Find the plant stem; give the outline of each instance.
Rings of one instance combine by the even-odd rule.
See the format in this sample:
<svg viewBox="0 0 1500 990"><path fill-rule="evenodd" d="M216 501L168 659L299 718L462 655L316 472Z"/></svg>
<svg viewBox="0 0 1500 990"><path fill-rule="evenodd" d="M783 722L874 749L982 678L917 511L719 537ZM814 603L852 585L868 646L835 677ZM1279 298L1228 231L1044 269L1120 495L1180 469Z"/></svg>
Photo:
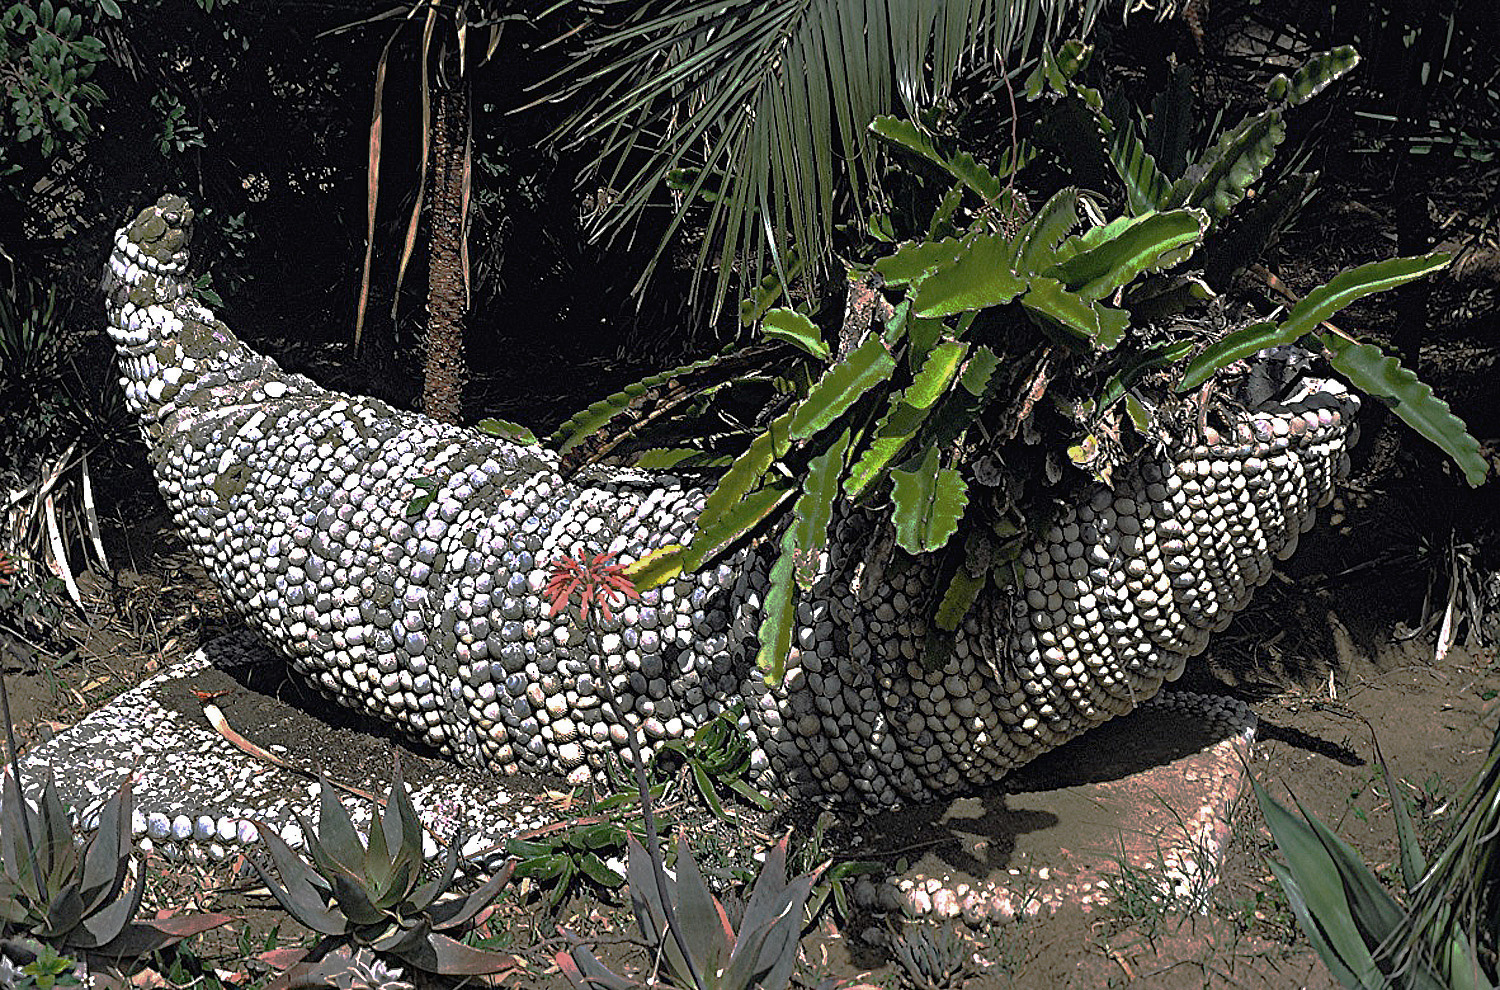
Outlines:
<svg viewBox="0 0 1500 990"><path fill-rule="evenodd" d="M703 987L704 983L682 934L669 893L660 848L649 784L645 771L644 761L634 728L624 717L611 691L607 689L609 681L603 666L601 653L597 648L598 634L590 622L588 630L590 641L589 659L603 691L602 696L616 722L625 730L641 800L644 825L646 832L646 850L651 863L659 899L662 905L666 923L688 968L688 973L695 987Z"/></svg>

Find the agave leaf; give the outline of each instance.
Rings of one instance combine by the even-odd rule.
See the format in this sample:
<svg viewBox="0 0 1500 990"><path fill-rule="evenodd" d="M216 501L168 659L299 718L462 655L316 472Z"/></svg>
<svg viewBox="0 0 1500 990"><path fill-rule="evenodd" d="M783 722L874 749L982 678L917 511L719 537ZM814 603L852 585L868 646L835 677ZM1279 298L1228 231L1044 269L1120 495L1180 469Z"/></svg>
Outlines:
<svg viewBox="0 0 1500 990"><path fill-rule="evenodd" d="M1131 282L1139 275L1158 266L1169 256L1176 262L1185 249L1189 250L1199 243L1208 225L1208 217L1200 210L1182 209L1143 215L1116 229L1112 234L1048 268L1045 274L1062 282L1086 300L1103 299L1116 289Z"/></svg>
<svg viewBox="0 0 1500 990"><path fill-rule="evenodd" d="M913 309L918 316L938 317L1005 304L1026 290L1026 280L1011 271L1017 248L1016 239L1002 232L978 237L963 243L957 256L923 279L914 296Z"/></svg>
<svg viewBox="0 0 1500 990"><path fill-rule="evenodd" d="M387 918L372 898L372 891L356 880L341 873L335 873L327 878L332 886L334 901L342 914L355 926L374 925L382 922Z"/></svg>
<svg viewBox="0 0 1500 990"><path fill-rule="evenodd" d="M940 267L952 263L964 249L963 243L954 237L946 237L940 240L928 240L903 243L894 254L881 258L874 263L874 269L882 278L887 286L897 286L918 282Z"/></svg>
<svg viewBox="0 0 1500 990"><path fill-rule="evenodd" d="M1277 802L1256 782L1252 782L1269 830L1286 860L1286 870L1295 880L1308 916L1343 966L1350 970L1358 982L1349 985L1357 987L1381 985L1382 978L1364 938L1357 926L1337 865L1313 828Z"/></svg>
<svg viewBox="0 0 1500 990"><path fill-rule="evenodd" d="M316 832L303 825L308 848L320 866L329 871L337 870L352 876L362 876L367 847L360 838L347 811L326 776L319 773L319 823Z"/></svg>
<svg viewBox="0 0 1500 990"><path fill-rule="evenodd" d="M743 919L724 982L726 986L754 986L767 990L785 990L798 960L798 944L804 907L817 874L807 874L782 887L770 908L768 919L753 927Z"/></svg>
<svg viewBox="0 0 1500 990"><path fill-rule="evenodd" d="M822 430L843 414L870 390L888 379L896 364L887 346L879 336L872 336L843 359L830 367L792 412L787 432L795 439L805 439Z"/></svg>
<svg viewBox="0 0 1500 990"><path fill-rule="evenodd" d="M955 632L986 583L984 574L977 578L971 576L964 567L960 566L954 571L934 616L934 621L938 628L948 632Z"/></svg>
<svg viewBox="0 0 1500 990"><path fill-rule="evenodd" d="M613 973L585 946L577 945L569 952L558 951L553 958L559 969L576 990L638 990L639 984Z"/></svg>
<svg viewBox="0 0 1500 990"><path fill-rule="evenodd" d="M1390 799L1395 817L1403 884L1408 892L1414 890L1426 872L1426 862L1415 832L1406 800L1377 740L1375 740L1375 752Z"/></svg>
<svg viewBox="0 0 1500 990"><path fill-rule="evenodd" d="M77 858L75 838L69 817L57 794L52 772L50 768L39 798L41 827L36 837L40 845L39 866L48 887L54 888L73 874Z"/></svg>
<svg viewBox="0 0 1500 990"><path fill-rule="evenodd" d="M68 938L69 944L84 948L96 948L115 941L129 928L141 902L144 886L139 878L128 891L122 890L119 895L84 917Z"/></svg>
<svg viewBox="0 0 1500 990"><path fill-rule="evenodd" d="M778 910L778 903L787 886L786 863L788 848L788 837L783 837L768 849L764 861L753 885L741 919L741 932L746 931L769 924L773 921Z"/></svg>
<svg viewBox="0 0 1500 990"><path fill-rule="evenodd" d="M682 928L681 933L684 945L694 961L694 969L699 973L717 974L723 969L735 941L734 934L722 907L709 891L683 833L679 832L677 846L676 916Z"/></svg>
<svg viewBox="0 0 1500 990"><path fill-rule="evenodd" d="M432 935L430 926L425 919L418 919L414 924L404 925L395 919L382 919L379 933L363 932L360 936L360 941L376 951L385 952L402 957L409 950L417 950L420 957L420 948Z"/></svg>
<svg viewBox="0 0 1500 990"><path fill-rule="evenodd" d="M403 779L401 762L398 755L395 761L394 775L387 801L387 808L384 822L388 844L420 865L423 860L423 827L411 800ZM391 812L392 806L396 812L393 829Z"/></svg>
<svg viewBox="0 0 1500 990"><path fill-rule="evenodd" d="M805 591L811 589L816 573L814 561L828 545L828 531L852 432L846 429L827 449L809 460L802 491L792 507L791 537L794 550L794 575L798 587Z"/></svg>
<svg viewBox="0 0 1500 990"><path fill-rule="evenodd" d="M817 326L806 316L791 309L777 308L766 312L762 322L762 334L769 339L787 341L818 360L826 362L832 353Z"/></svg>
<svg viewBox="0 0 1500 990"><path fill-rule="evenodd" d="M1353 46L1345 45L1327 52L1314 55L1303 64L1289 80L1284 74L1278 74L1267 84L1267 99L1274 101L1283 101L1289 106L1300 105L1319 93L1334 81L1351 71L1361 61Z"/></svg>
<svg viewBox="0 0 1500 990"><path fill-rule="evenodd" d="M382 809L376 808L373 814L363 858L362 869L346 876L374 889L383 889L389 884L395 863L389 843L388 831L384 820L392 816L388 806L382 814ZM330 879L343 870L324 870L324 876Z"/></svg>
<svg viewBox="0 0 1500 990"><path fill-rule="evenodd" d="M1435 444L1452 458L1462 471L1471 488L1484 484L1490 466L1481 453L1479 444L1461 419L1452 413L1448 404L1435 396L1431 387L1420 381L1414 373L1373 345L1356 343L1326 332L1319 338L1333 353L1331 365L1359 389L1386 402L1394 413L1421 435Z"/></svg>
<svg viewBox="0 0 1500 990"><path fill-rule="evenodd" d="M1406 913L1395 901L1354 850L1298 802L1298 809L1331 860L1344 887L1353 920L1361 933L1365 944L1374 948L1383 945L1403 923Z"/></svg>
<svg viewBox="0 0 1500 990"><path fill-rule="evenodd" d="M254 856L248 859L262 882L287 912L304 926L325 935L341 935L348 930L348 920L337 909L327 906L323 891L329 890L328 882L318 875L307 862L298 857L269 825L256 821L256 826L282 883L275 882Z"/></svg>
<svg viewBox="0 0 1500 990"><path fill-rule="evenodd" d="M84 903L76 882L65 881L54 890L49 892L51 896L46 906L46 918L43 926L37 930L37 934L43 937L53 938L66 936L76 928L83 919Z"/></svg>
<svg viewBox="0 0 1500 990"><path fill-rule="evenodd" d="M1283 326L1271 321L1259 321L1222 336L1198 354L1188 363L1177 386L1177 392L1184 392L1197 387L1228 365L1275 345L1290 342L1303 335L1300 331L1289 337Z"/></svg>
<svg viewBox="0 0 1500 990"><path fill-rule="evenodd" d="M130 827L131 817L131 786L129 780L102 806L98 827L84 854L83 868L80 880L80 890L89 911L118 897L128 876L132 847Z"/></svg>
<svg viewBox="0 0 1500 990"><path fill-rule="evenodd" d="M447 976L498 976L502 978L522 968L516 956L466 945L440 934L430 932L420 944L399 951L399 957L426 972Z"/></svg>
<svg viewBox="0 0 1500 990"><path fill-rule="evenodd" d="M476 423L475 428L481 432L526 446L534 446L540 442L533 432L525 426L505 420L493 417L487 417Z"/></svg>
<svg viewBox="0 0 1500 990"><path fill-rule="evenodd" d="M649 855L633 834L627 834L627 878L632 910L646 945L657 945L670 938L667 932L662 896L673 897L674 883L670 877L664 877L665 893L659 888L656 874Z"/></svg>
<svg viewBox="0 0 1500 990"><path fill-rule="evenodd" d="M1282 887L1287 896L1289 906L1301 929L1319 957L1335 978L1349 990L1363 990L1376 985L1363 983L1352 968L1335 949L1314 917L1300 885L1292 872L1284 865L1269 859L1265 862Z"/></svg>
<svg viewBox="0 0 1500 990"><path fill-rule="evenodd" d="M844 492L851 498L858 498L883 476L890 463L897 458L915 436L938 400L951 386L969 349L967 344L949 341L937 346L931 351L912 381L905 389L890 395L886 413L876 425L871 440L844 480Z"/></svg>
<svg viewBox="0 0 1500 990"><path fill-rule="evenodd" d="M13 767L7 767L0 774L0 787L3 791L3 805L0 809L0 853L6 875L14 879L18 889L35 901L39 895L39 878L35 875L33 857L39 853L27 845L28 835L34 843L41 834L41 823L32 812L21 793Z"/></svg>
<svg viewBox="0 0 1500 990"><path fill-rule="evenodd" d="M1020 244L1015 269L1019 274L1036 273L1056 262L1059 246L1078 222L1077 209L1079 194L1077 187L1069 186L1060 190L1051 197L1023 227L1018 236Z"/></svg>
<svg viewBox="0 0 1500 990"><path fill-rule="evenodd" d="M503 887L509 882L517 865L515 860L511 859L482 885L466 895L446 898L431 905L428 915L434 930L442 931L465 926L494 901Z"/></svg>
<svg viewBox="0 0 1500 990"><path fill-rule="evenodd" d="M968 501L967 486L956 470L942 467L937 447L931 447L916 470L893 469L893 517L896 528L896 543L912 554L942 548L955 531Z"/></svg>
<svg viewBox="0 0 1500 990"><path fill-rule="evenodd" d="M166 918L146 919L128 924L113 940L90 948L90 953L123 960L144 958L185 938L238 921L236 917L222 913L210 912L178 915Z"/></svg>
<svg viewBox="0 0 1500 990"><path fill-rule="evenodd" d="M1257 181L1274 156L1277 147L1285 137L1285 127L1280 110L1270 109L1246 120L1223 136L1202 160L1203 170L1192 169L1182 178L1176 181L1162 203L1165 208L1198 207L1206 210L1216 219L1223 219L1245 195L1247 189Z"/></svg>
<svg viewBox="0 0 1500 990"><path fill-rule="evenodd" d="M427 911L441 895L451 887L456 871L459 859L459 850L463 840L463 836L454 836L448 845L438 875L429 880L418 885L413 889L405 905L406 913L419 913Z"/></svg>
<svg viewBox="0 0 1500 990"><path fill-rule="evenodd" d="M1021 301L1022 306L1042 324L1060 330L1068 340L1091 344L1101 350L1109 350L1118 344L1129 325L1130 313L1085 298L1068 290L1060 281L1045 277L1035 277Z"/></svg>
<svg viewBox="0 0 1500 990"><path fill-rule="evenodd" d="M780 683L785 670L785 662L791 646L797 599L795 573L795 535L789 527L781 539L779 554L770 571L768 587L764 597L761 622L757 632L758 647L756 662L767 683L774 686Z"/></svg>

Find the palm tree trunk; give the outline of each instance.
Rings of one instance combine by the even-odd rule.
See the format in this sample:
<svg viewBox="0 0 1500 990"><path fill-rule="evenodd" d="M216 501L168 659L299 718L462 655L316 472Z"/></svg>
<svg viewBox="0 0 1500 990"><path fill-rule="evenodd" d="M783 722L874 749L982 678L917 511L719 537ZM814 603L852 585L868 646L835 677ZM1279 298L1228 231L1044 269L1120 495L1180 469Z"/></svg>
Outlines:
<svg viewBox="0 0 1500 990"><path fill-rule="evenodd" d="M423 405L426 414L443 422L459 423L466 372L464 353L464 319L467 307L463 241L465 235L463 194L469 105L466 87L462 82L453 88L441 87L434 89L431 180L427 191L429 232L428 321L426 330Z"/></svg>

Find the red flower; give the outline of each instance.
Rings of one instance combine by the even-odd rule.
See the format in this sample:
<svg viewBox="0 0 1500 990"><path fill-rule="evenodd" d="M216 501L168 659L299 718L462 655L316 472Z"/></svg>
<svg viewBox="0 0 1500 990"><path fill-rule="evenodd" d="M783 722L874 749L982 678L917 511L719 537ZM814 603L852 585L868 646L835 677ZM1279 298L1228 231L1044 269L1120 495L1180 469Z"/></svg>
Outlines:
<svg viewBox="0 0 1500 990"><path fill-rule="evenodd" d="M19 567L16 561L10 558L4 551L0 551L0 588L12 583L9 580L19 572Z"/></svg>
<svg viewBox="0 0 1500 990"><path fill-rule="evenodd" d="M600 553L586 563L564 556L551 565L548 581L542 594L551 604L548 617L554 617L567 607L576 592L581 592L580 617L583 623L588 623L590 607L597 605L604 621L612 621L611 602L617 595L629 600L639 600L640 596L630 578L625 575L624 565L613 563L614 553Z"/></svg>

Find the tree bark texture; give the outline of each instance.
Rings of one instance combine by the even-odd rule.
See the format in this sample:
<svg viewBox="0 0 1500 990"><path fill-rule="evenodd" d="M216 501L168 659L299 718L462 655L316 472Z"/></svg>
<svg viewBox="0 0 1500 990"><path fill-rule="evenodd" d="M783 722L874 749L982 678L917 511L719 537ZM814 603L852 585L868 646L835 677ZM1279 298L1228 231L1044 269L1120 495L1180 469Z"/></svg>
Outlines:
<svg viewBox="0 0 1500 990"><path fill-rule="evenodd" d="M423 408L428 416L451 424L460 422L466 371L464 352L464 320L467 308L463 242L464 235L463 196L468 118L468 94L462 83L453 88L438 87L433 90L433 119L431 141L431 170L427 198L428 247L428 319L425 338Z"/></svg>

